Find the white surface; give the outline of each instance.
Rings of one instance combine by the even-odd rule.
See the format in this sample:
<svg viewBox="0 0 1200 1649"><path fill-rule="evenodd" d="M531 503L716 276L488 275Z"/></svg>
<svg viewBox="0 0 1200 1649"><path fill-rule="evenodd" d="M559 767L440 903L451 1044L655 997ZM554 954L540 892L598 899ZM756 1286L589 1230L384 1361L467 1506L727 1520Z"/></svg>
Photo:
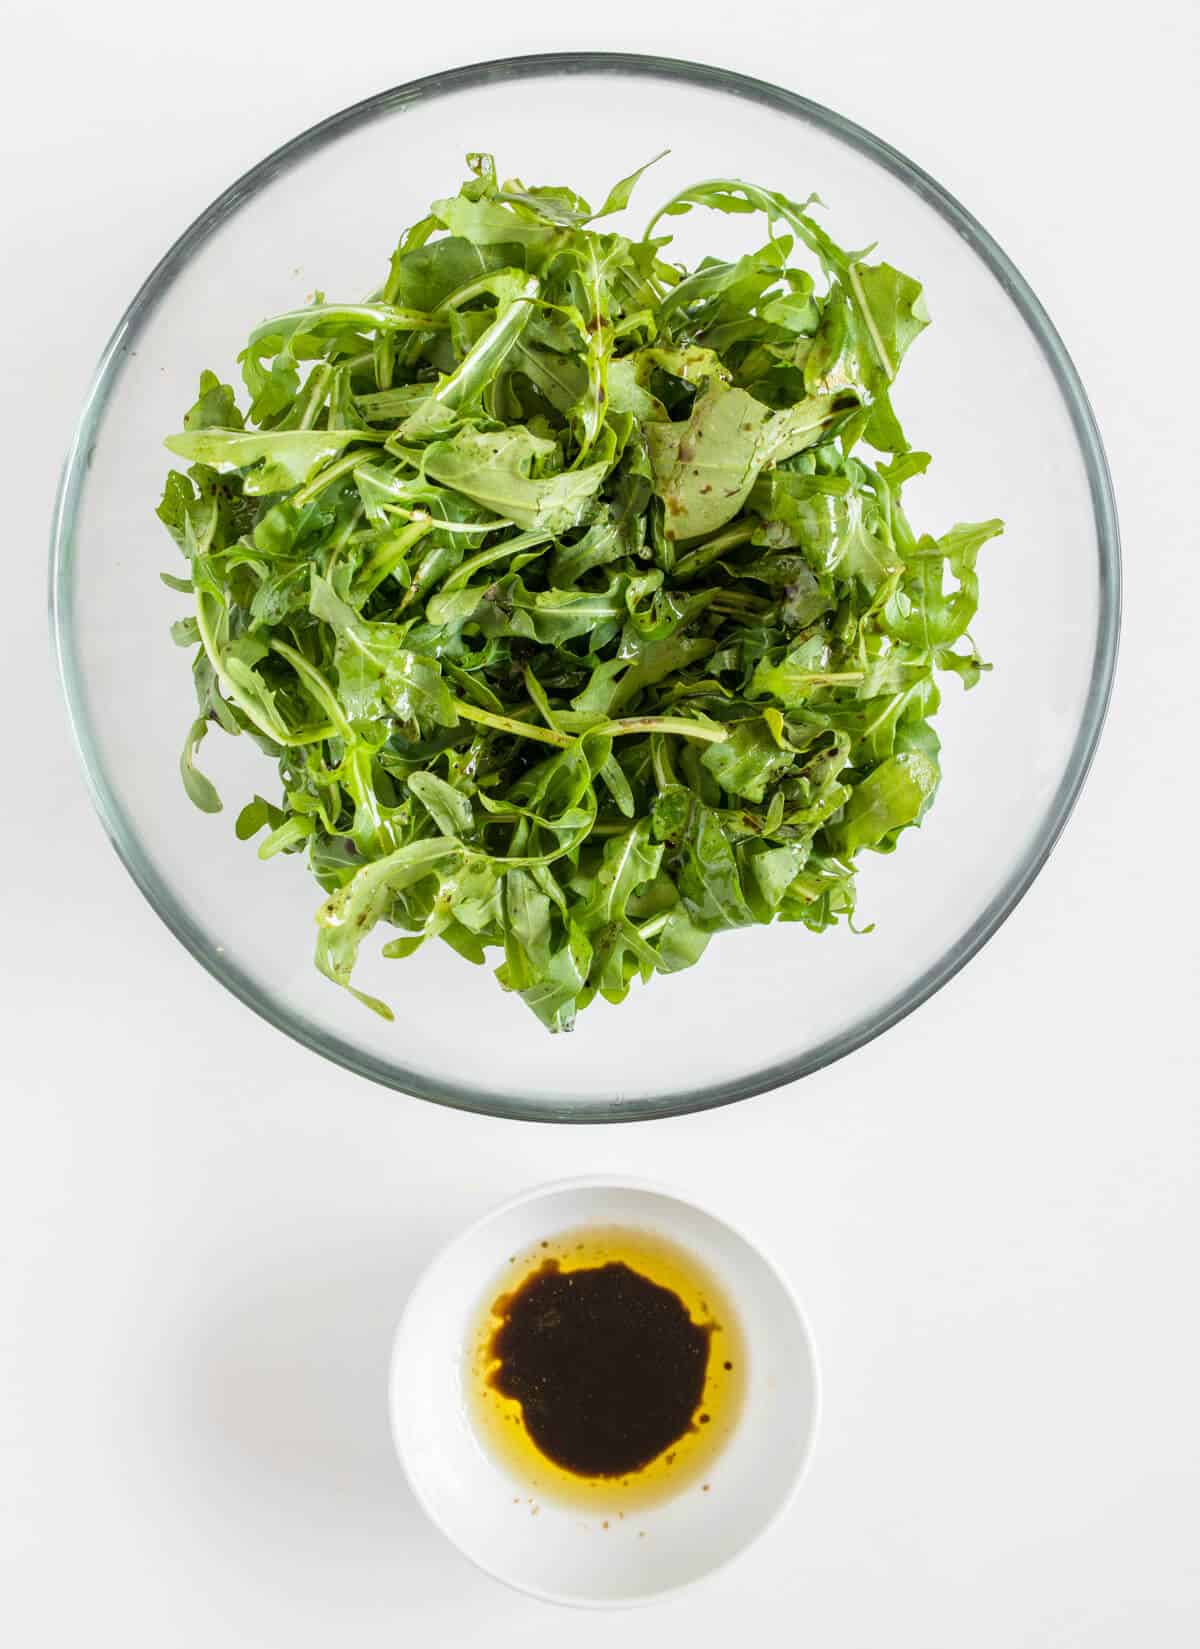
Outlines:
<svg viewBox="0 0 1200 1649"><path fill-rule="evenodd" d="M952 0L844 0L808 32L794 6L762 0L732 42L725 9L618 4L532 19L503 6L428 12L367 3L338 12L308 4L71 7L11 0L5 14L3 307L5 488L4 1135L0 1164L0 1631L27 1647L90 1640L148 1647L561 1643L565 1618L478 1575L433 1531L408 1493L389 1449L385 1393L388 1340L408 1286L435 1247L490 1203L538 1179L603 1168L664 1178L753 1223L799 1289L821 1353L825 1409L813 1467L792 1512L743 1562L699 1591L619 1623L630 1649L676 1634L697 1648L786 1638L827 1648L1191 1647L1200 1635L1197 1247L1195 716L1194 323L1197 14L1189 0L1150 0L1136 10L1021 0L985 16ZM962 976L886 1038L803 1085L709 1116L624 1130L558 1130L471 1120L362 1085L283 1041L205 978L138 898L92 820L59 708L42 619L44 546L54 479L92 364L127 297L170 239L236 174L331 107L455 60L570 46L656 50L727 62L830 102L887 136L963 197L1016 260L1060 327L1092 394L1114 469L1126 548L1127 609L1116 700L1092 778L1062 844L1017 914ZM571 1620L573 1645L608 1643L612 1621Z"/></svg>
<svg viewBox="0 0 1200 1649"><path fill-rule="evenodd" d="M785 1510L809 1457L818 1410L818 1377L813 1348L798 1303L779 1273L747 1234L669 1190L610 1175L556 1183L519 1196L476 1222L436 1257L412 1291L397 1332L391 1365L390 1398L393 1435L413 1491L438 1527L489 1574L544 1600L587 1607L644 1604L693 1585L745 1553ZM466 1385L473 1372L465 1357L500 1256L537 1252L545 1237L610 1227L647 1234L692 1258L717 1288L738 1315L739 1357L746 1347L749 1374L735 1426L710 1466L675 1497L618 1516L610 1500L594 1513L537 1492L505 1468L479 1437Z"/></svg>

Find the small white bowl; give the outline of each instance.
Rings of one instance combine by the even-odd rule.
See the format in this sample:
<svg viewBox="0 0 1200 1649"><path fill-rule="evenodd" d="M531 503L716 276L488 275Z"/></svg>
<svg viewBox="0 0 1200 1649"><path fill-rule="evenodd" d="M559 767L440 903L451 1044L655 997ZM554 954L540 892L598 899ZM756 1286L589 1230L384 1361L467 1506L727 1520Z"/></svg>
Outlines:
<svg viewBox="0 0 1200 1649"><path fill-rule="evenodd" d="M597 1176L533 1188L486 1215L454 1239L429 1265L408 1299L395 1339L390 1380L390 1410L395 1445L413 1491L434 1524L480 1568L508 1585L547 1601L584 1607L637 1605L690 1586L744 1552L778 1518L792 1498L810 1454L818 1413L818 1377L811 1339L798 1303L786 1282L748 1237L711 1212L649 1183ZM742 1407L735 1429L707 1473L712 1492L685 1492L624 1518L606 1520L545 1500L532 1505L527 1487L488 1451L471 1417L467 1390L468 1346L489 1286L503 1270L506 1258L566 1230L589 1225L639 1228L690 1253L736 1306L747 1363Z"/></svg>

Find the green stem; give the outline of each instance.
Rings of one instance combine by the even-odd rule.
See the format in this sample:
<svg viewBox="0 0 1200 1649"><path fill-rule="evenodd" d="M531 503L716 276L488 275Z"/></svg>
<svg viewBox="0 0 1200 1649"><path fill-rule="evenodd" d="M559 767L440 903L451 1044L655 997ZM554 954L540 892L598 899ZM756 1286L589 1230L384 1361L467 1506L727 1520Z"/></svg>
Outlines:
<svg viewBox="0 0 1200 1649"><path fill-rule="evenodd" d="M387 513L398 515L415 523L431 525L441 532L479 535L483 533L513 526L511 519L498 518L482 522L458 522L445 520L432 516L428 510L419 507L411 509L389 501L382 506Z"/></svg>
<svg viewBox="0 0 1200 1649"><path fill-rule="evenodd" d="M314 830L313 819L293 815L268 835L258 849L258 858L266 861L311 836Z"/></svg>
<svg viewBox="0 0 1200 1649"><path fill-rule="evenodd" d="M498 545L480 551L463 561L447 578L441 588L441 594L447 594L466 585L477 571L507 557L546 547L553 541L553 534L544 531L530 530L518 534ZM495 527L513 524L499 521L488 526L489 532ZM472 525L469 530L477 532L481 530L478 525Z"/></svg>
<svg viewBox="0 0 1200 1649"><path fill-rule="evenodd" d="M732 591L723 591L714 597L709 606L710 611L730 617L762 618L772 611L776 604L769 599L751 596Z"/></svg>
<svg viewBox="0 0 1200 1649"><path fill-rule="evenodd" d="M294 427L301 430L311 429L326 400L332 375L332 369L327 362L322 362L313 368L305 384L297 405L298 416Z"/></svg>
<svg viewBox="0 0 1200 1649"><path fill-rule="evenodd" d="M726 742L730 734L725 727L712 723L703 723L684 718L647 716L615 719L599 723L587 732L601 735L616 736L661 733L668 733L712 743Z"/></svg>
<svg viewBox="0 0 1200 1649"><path fill-rule="evenodd" d="M354 538L358 522L362 519L365 512L360 503L356 508L354 513L335 537L333 541L333 556L335 560Z"/></svg>
<svg viewBox="0 0 1200 1649"><path fill-rule="evenodd" d="M612 821L598 820L592 825L590 833L593 836L612 836L626 833L630 828L628 820L622 819ZM500 811L490 812L482 822L486 825L510 825L521 822L523 816L515 811L511 813Z"/></svg>
<svg viewBox="0 0 1200 1649"><path fill-rule="evenodd" d="M270 644L272 650L292 665L312 698L326 711L338 732L347 740L354 739L354 733L326 679L299 651L288 644L274 639Z"/></svg>
<svg viewBox="0 0 1200 1649"><path fill-rule="evenodd" d="M650 746L652 767L656 784L660 791L666 790L678 782L666 737L662 733L651 734Z"/></svg>
<svg viewBox="0 0 1200 1649"><path fill-rule="evenodd" d="M455 410L472 399L494 376L503 360L529 321L540 286L538 276L530 275L525 283L520 294L483 334L449 377L434 391L433 400Z"/></svg>
<svg viewBox="0 0 1200 1649"><path fill-rule="evenodd" d="M431 523L428 518L422 521L412 521L376 547L355 580L355 594L362 602L397 568L411 550L430 530Z"/></svg>
<svg viewBox="0 0 1200 1649"><path fill-rule="evenodd" d="M727 551L749 541L760 524L757 520L746 519L726 528L704 543L690 550L676 561L672 574L672 582L686 581L717 559Z"/></svg>
<svg viewBox="0 0 1200 1649"><path fill-rule="evenodd" d="M851 263L847 266L850 284L857 304L865 322L881 365L889 382L895 378L896 370L880 335L866 298L856 264Z"/></svg>
<svg viewBox="0 0 1200 1649"><path fill-rule="evenodd" d="M798 672L789 672L789 683L803 684L811 686L824 686L861 683L866 672L860 671L832 672Z"/></svg>
<svg viewBox="0 0 1200 1649"><path fill-rule="evenodd" d="M265 338L280 336L287 339L297 332L309 332L333 326L340 330L390 331L437 330L448 328L449 320L418 311L397 308L391 305L381 303L358 305L316 305L272 317L255 328L250 335L250 347Z"/></svg>
<svg viewBox="0 0 1200 1649"><path fill-rule="evenodd" d="M303 507L334 481L366 461L368 455L360 451L351 451L319 471L317 475L292 495L290 502L297 508ZM372 441L383 438L374 432L364 431L362 439Z"/></svg>
<svg viewBox="0 0 1200 1649"><path fill-rule="evenodd" d="M571 747L576 741L568 735L536 726L485 710L457 698L453 701L456 712L462 719L490 727L498 731L548 744L564 749Z"/></svg>
<svg viewBox="0 0 1200 1649"><path fill-rule="evenodd" d="M328 737L335 729L327 723L295 734L290 733L282 723L264 718L253 704L244 698L237 685L228 675L223 666L219 649L204 613L204 592L197 591L196 610L197 628L203 648L227 698L241 709L251 723L276 744L291 748L299 748L318 743Z"/></svg>
<svg viewBox="0 0 1200 1649"><path fill-rule="evenodd" d="M435 312L439 314L446 310L457 310L478 297L486 295L501 297L503 286L511 286L512 279L520 280L523 272L514 268L486 270L451 292Z"/></svg>

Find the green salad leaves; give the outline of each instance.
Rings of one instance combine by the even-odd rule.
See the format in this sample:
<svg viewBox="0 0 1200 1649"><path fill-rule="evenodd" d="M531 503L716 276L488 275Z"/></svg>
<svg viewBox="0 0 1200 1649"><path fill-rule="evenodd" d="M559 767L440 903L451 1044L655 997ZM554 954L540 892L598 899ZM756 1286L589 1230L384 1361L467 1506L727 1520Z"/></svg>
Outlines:
<svg viewBox="0 0 1200 1649"><path fill-rule="evenodd" d="M853 914L856 856L889 850L928 810L938 786L937 676L950 670L969 688L985 669L966 633L977 605L977 553L1001 522L958 525L936 538L910 526L900 491L930 460L909 447L891 400L897 370L929 318L916 279L835 245L804 203L734 179L708 180L670 199L636 240L598 222L627 206L638 172L616 184L598 213L571 189L500 181L490 155L473 154L468 182L402 236L381 289L366 303L318 301L257 325L239 357L249 410L209 371L169 448L188 468L170 472L158 514L188 560L188 577L162 576L194 603L172 635L190 649L198 707L179 762L187 795L206 812L222 805L196 758L209 729L250 736L279 766L278 800L255 796L236 819L239 838L261 837L259 856L303 852L326 896L317 914L317 967L384 1016L390 1009L352 986L357 953L378 923L390 930L383 954L400 959L439 939L495 976L555 1032L597 995L619 1003L634 980L691 967L717 931L781 919L819 931ZM670 219L698 208L757 217L760 243L732 262L707 258L689 272L668 260Z"/></svg>

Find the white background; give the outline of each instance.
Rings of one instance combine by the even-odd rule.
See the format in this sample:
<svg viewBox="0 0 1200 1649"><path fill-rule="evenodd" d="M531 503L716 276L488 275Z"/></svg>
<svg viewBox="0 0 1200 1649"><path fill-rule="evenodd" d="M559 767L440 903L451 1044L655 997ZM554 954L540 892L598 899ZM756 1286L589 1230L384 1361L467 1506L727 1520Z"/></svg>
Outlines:
<svg viewBox="0 0 1200 1649"><path fill-rule="evenodd" d="M222 1646L607 1644L808 1642L823 1649L1189 1646L1200 1639L1196 853L1197 417L1195 119L1200 26L1191 0L1144 0L1135 7L1020 0L992 9L939 0L575 7L258 4L10 3L0 97L3 534L0 1258L0 1632L15 1643ZM55 476L96 357L126 300L170 241L236 174L323 114L396 81L488 55L574 47L656 51L722 63L800 90L872 127L941 178L1001 241L1047 305L1089 386L1114 470L1126 549L1127 607L1116 698L1090 783L1051 863L1004 930L936 999L881 1040L802 1085L711 1115L620 1130L543 1128L472 1119L366 1086L280 1038L203 975L138 897L92 818L59 703L43 618L45 544ZM564 1616L480 1577L423 1521L390 1457L383 1384L390 1333L411 1279L440 1242L488 1204L537 1179L602 1168L660 1176L749 1218L797 1283L818 1341L827 1399L807 1486L782 1527L703 1591L623 1620Z"/></svg>

